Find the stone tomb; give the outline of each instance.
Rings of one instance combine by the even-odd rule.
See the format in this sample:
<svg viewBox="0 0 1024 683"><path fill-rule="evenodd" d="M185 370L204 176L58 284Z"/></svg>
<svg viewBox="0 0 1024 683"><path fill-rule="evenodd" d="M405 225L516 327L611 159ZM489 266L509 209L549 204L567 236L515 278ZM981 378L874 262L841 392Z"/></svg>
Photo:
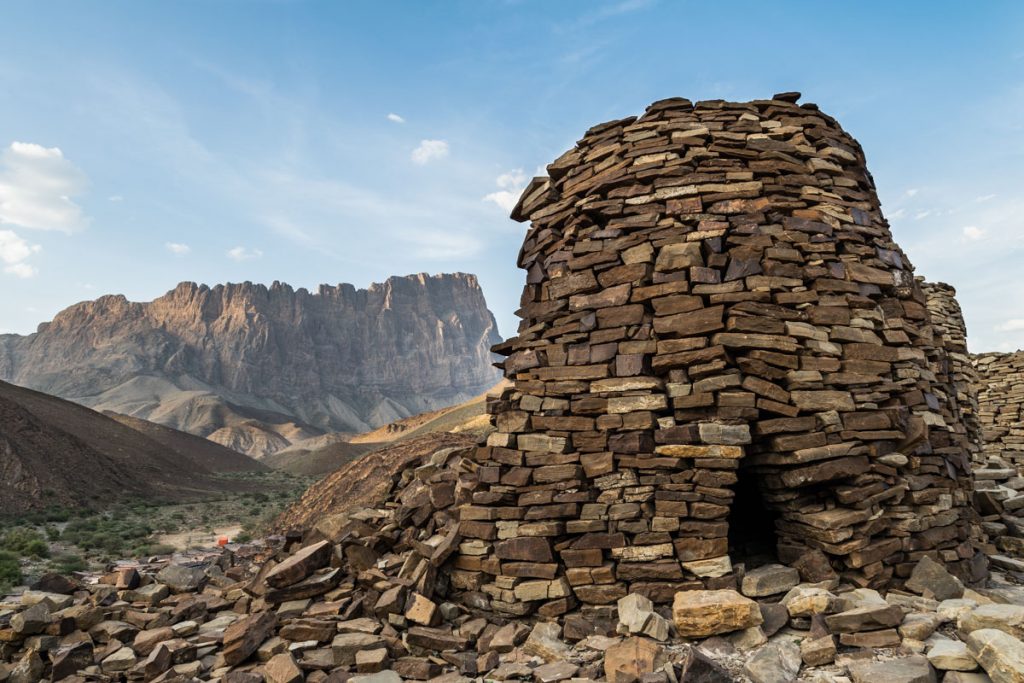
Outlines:
<svg viewBox="0 0 1024 683"><path fill-rule="evenodd" d="M791 93L746 103L673 99L653 103L643 115L597 125L527 187L512 216L531 223L518 260L528 279L521 298L519 335L496 347L512 385L488 402L496 430L475 453L477 488L461 511L461 542L451 575L454 588L488 594L492 608L510 614L556 615L583 605L609 605L632 591L664 604L680 589L734 587L745 569L775 560L797 567L806 581L840 576L858 586L897 587L921 557L928 555L969 581L985 574L971 499L970 452L943 330L932 324L921 285L887 227L860 145L831 118Z"/></svg>

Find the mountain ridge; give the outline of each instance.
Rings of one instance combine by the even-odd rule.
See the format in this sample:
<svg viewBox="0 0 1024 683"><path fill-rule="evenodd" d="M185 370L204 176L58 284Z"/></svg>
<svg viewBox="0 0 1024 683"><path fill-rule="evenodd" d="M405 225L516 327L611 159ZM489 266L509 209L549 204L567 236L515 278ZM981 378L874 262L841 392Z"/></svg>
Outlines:
<svg viewBox="0 0 1024 683"><path fill-rule="evenodd" d="M99 410L108 410L150 420L229 445L247 444L249 454L263 455L291 442L330 432L359 432L418 413L465 401L492 386L499 374L491 365L490 347L501 340L475 275L463 273L426 275L394 276L360 290L351 284L321 285L313 291L276 281L268 286L247 281L209 286L184 281L151 302L133 302L117 293L69 306L29 335L0 335L0 379L62 397Z"/></svg>

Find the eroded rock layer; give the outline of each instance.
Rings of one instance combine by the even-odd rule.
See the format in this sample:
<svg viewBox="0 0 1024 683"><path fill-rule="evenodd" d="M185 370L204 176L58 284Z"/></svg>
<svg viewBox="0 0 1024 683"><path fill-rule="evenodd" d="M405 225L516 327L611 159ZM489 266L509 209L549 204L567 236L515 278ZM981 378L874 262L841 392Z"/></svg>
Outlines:
<svg viewBox="0 0 1024 683"><path fill-rule="evenodd" d="M772 555L811 576L841 575L854 584L878 587L901 581L925 554L968 579L984 572L974 544L969 440L950 374L949 348L930 318L924 293L883 218L862 150L835 120L789 95L749 103L660 101L636 117L597 125L528 186L512 217L532 221L518 263L527 273L518 336L497 347L513 385L491 404L496 431L476 454L480 486L461 513L462 542L452 584L490 594L492 607L511 614L564 612L577 603L610 604L631 592L665 603L681 588L730 588L735 582L734 562Z"/></svg>

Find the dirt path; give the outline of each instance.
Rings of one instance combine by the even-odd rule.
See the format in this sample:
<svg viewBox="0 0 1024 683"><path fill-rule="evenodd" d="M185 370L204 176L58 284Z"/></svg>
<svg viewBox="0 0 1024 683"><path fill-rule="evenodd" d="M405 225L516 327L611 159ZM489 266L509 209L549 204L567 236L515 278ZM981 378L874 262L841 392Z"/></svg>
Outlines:
<svg viewBox="0 0 1024 683"><path fill-rule="evenodd" d="M170 534L165 534L158 537L156 542L173 546L179 550L185 550L190 547L203 547L216 546L219 537L226 536L230 539L234 539L243 529L240 525L215 527L212 533L197 529Z"/></svg>

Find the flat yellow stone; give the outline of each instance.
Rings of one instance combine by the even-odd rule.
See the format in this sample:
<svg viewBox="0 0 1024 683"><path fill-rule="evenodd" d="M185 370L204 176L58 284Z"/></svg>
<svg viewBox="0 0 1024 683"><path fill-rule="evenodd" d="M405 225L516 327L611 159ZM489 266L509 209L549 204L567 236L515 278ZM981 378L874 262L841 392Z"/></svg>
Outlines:
<svg viewBox="0 0 1024 683"><path fill-rule="evenodd" d="M655 454L681 458L720 458L739 459L744 456L744 449L739 446L713 445L692 445L670 444L655 447Z"/></svg>

